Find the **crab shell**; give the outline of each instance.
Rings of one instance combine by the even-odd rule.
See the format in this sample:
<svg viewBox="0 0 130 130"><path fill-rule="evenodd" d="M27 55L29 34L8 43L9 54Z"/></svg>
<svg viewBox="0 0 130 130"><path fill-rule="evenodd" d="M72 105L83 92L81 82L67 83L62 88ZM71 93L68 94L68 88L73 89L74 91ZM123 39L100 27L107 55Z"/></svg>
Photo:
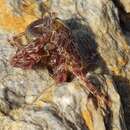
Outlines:
<svg viewBox="0 0 130 130"><path fill-rule="evenodd" d="M58 59L54 57L57 57L52 55L56 55L56 49L58 45L58 35L56 38L55 34L60 30L62 30L68 32L70 31L68 27L59 19L57 18L53 18L49 16L45 16L43 19L39 19L33 22L29 25L28 26L25 31L25 37L27 38L28 42L28 44L21 49L18 49L16 53L12 58L10 62L13 67L19 67L23 69L30 69L36 64L42 60L43 62L46 56L46 58L50 58L48 61L50 65L56 64L55 61L56 63ZM50 56L51 54L51 58ZM45 64L47 64L46 62ZM52 58L53 56L53 59Z"/></svg>

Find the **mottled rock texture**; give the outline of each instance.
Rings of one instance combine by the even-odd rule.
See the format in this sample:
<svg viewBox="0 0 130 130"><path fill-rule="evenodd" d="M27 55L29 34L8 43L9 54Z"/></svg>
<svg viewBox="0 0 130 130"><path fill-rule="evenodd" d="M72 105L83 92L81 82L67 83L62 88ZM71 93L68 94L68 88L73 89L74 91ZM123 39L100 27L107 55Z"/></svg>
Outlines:
<svg viewBox="0 0 130 130"><path fill-rule="evenodd" d="M128 0L116 0L119 1L119 2L123 7L127 13L130 13L130 1Z"/></svg>
<svg viewBox="0 0 130 130"><path fill-rule="evenodd" d="M71 82L57 85L48 73L47 67L38 67L33 70L24 70L17 68L10 67L9 61L10 57L15 53L16 49L10 46L6 38L14 33L17 34L25 30L26 26L32 21L40 17L41 13L40 7L42 3L42 0L1 0L0 3L1 6L0 11L0 27L1 31L0 48L0 70L1 74L0 79L0 130L4 130L8 129L13 130L87 130L123 130L130 129L130 81L130 68L129 27L128 23L129 19L129 4L127 4L128 0L122 0L118 1L112 0L51 0L43 1L50 11L55 11L58 17L64 20L65 23L71 28L76 39L81 49L81 53L89 66L88 67L88 76L93 83L104 92L107 92L112 102L112 106L108 108L101 106L97 102L81 84L76 78ZM122 100L123 108L121 102Z"/></svg>

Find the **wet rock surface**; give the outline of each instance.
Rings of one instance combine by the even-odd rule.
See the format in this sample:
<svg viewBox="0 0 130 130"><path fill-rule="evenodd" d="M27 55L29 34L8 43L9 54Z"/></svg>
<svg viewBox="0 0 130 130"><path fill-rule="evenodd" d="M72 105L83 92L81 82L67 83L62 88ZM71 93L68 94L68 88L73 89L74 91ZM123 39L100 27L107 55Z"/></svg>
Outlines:
<svg viewBox="0 0 130 130"><path fill-rule="evenodd" d="M76 77L72 82L60 84L55 84L55 82L49 74L46 67L38 67L32 70L23 70L19 68L13 68L9 63L10 57L15 54L16 49L9 45L7 38L10 34L14 33L16 34L25 30L25 27L32 21L40 17L41 13L39 7L42 1L30 0L19 0L7 1L1 0L0 4L1 6L0 12L1 12L0 16L4 19L0 21L1 34L0 35L0 74L1 72L0 81L0 129L4 130L8 129L13 130L17 130L21 129L26 130L123 130L130 129L129 114L130 93L129 86L130 88L129 79L130 74L129 49L129 29L122 31L123 25L121 28L119 11L120 9L114 1L110 0L67 0L49 0L44 2L48 9L57 13L58 17L64 20L67 25L71 28L76 39L80 47L83 57L88 65L88 77L95 86L108 94L112 102L112 106L110 108L106 108L106 106L101 106L97 101L80 83ZM128 12L128 6L125 5L125 1L120 1ZM7 12L2 10L8 7ZM8 21L10 18L10 24Z"/></svg>
<svg viewBox="0 0 130 130"><path fill-rule="evenodd" d="M46 68L38 68L34 70L24 70L10 66L9 61L10 57L14 54L15 50L7 43L5 39L1 39L0 44L1 55L0 56L1 75L0 84L0 110L1 114L0 119L1 124L0 129L4 129L4 130L8 129L17 130L21 129L32 130L42 129L53 130L66 130L70 129L75 130L83 130L88 129L92 130L97 129L104 130L110 127L120 130L124 129L125 130L125 126L122 109L119 96L117 92L116 87L111 77L111 76L92 72L88 74L89 79L98 87L103 91L108 93L109 97L111 98L112 104L111 108L107 108L104 106L100 106L94 98L87 91L79 82L78 79L74 79L71 83L65 83L56 85L53 79L50 77Z"/></svg>

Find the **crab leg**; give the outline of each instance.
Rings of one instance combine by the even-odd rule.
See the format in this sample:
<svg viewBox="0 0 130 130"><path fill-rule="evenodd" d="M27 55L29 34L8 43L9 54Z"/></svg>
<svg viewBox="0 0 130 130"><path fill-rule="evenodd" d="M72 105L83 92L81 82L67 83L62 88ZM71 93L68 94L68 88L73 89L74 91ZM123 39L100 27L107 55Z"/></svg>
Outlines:
<svg viewBox="0 0 130 130"><path fill-rule="evenodd" d="M104 104L105 103L108 107L110 104L110 102L105 95L96 88L90 81L90 80L87 79L86 75L83 70L82 68L78 68L80 67L75 65L75 67L70 67L70 70L80 81L87 89L90 93L96 97L98 98L96 99L99 99L100 104Z"/></svg>

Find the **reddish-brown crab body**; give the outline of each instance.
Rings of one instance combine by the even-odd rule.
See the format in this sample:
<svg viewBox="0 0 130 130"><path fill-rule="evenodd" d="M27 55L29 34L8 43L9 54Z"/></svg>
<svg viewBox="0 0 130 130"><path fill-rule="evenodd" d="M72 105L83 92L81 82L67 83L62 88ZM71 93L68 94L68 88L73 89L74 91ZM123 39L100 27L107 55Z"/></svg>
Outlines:
<svg viewBox="0 0 130 130"><path fill-rule="evenodd" d="M26 32L26 37L30 40L29 44L24 47L16 52L16 55L12 58L11 63L14 67L21 67L19 68L27 69L31 68L38 63L41 62L48 67L52 68L52 73L57 82L62 82L66 81L67 77L67 73L68 71L75 75L89 91L89 92L95 96L99 99L107 104L107 100L103 94L99 91L97 90L95 86L91 84L89 80L87 80L86 75L85 69L83 66L78 49L75 42L70 29L62 23L60 19L54 18L54 19L50 16L46 16L42 19L40 19L34 22L27 27Z"/></svg>

